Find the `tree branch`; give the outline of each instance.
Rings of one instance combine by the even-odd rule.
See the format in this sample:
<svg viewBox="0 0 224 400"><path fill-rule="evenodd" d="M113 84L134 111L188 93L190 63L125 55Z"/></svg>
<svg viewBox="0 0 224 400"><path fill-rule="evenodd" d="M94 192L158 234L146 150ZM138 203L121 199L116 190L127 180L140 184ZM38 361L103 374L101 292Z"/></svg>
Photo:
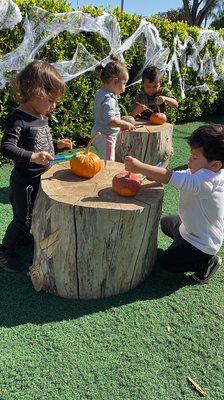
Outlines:
<svg viewBox="0 0 224 400"><path fill-rule="evenodd" d="M193 4L191 6L190 0L183 0L183 7L186 19L190 25L193 25L200 26L208 14L217 4L217 0L205 0L207 1L201 0L193 0ZM200 11L199 9L203 2L205 2L204 6L203 6Z"/></svg>
<svg viewBox="0 0 224 400"><path fill-rule="evenodd" d="M194 0L193 3L191 12L191 16L193 24L195 24L196 19L198 10L199 9L200 1L198 0Z"/></svg>
<svg viewBox="0 0 224 400"><path fill-rule="evenodd" d="M188 22L188 23L192 25L191 12L190 1L188 0L183 0L183 6L186 19Z"/></svg>
<svg viewBox="0 0 224 400"><path fill-rule="evenodd" d="M206 16L209 12L209 11L213 9L216 3L216 0L208 0L205 5L198 13L198 14L195 19L195 25L197 26L201 26L202 23Z"/></svg>

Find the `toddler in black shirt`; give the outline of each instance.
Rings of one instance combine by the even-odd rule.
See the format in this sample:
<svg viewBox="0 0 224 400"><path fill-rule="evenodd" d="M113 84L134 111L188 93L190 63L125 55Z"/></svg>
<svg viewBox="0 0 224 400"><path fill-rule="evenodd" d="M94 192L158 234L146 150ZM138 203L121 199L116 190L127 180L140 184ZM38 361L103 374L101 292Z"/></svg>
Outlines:
<svg viewBox="0 0 224 400"><path fill-rule="evenodd" d="M0 267L9 272L21 272L24 268L18 256L15 252L16 245L25 244L33 238L30 232L32 212L39 187L41 174L45 172L50 166L49 162L53 159L55 152L59 149L72 148L72 142L68 139L54 140L51 135L48 123L48 114L54 110L58 99L63 96L65 89L65 84L59 72L51 65L43 61L33 61L26 66L17 76L14 88L16 97L20 104L7 119L4 133L1 144L1 153L6 157L14 161L14 166L10 179L10 200L13 210L13 219L7 229L0 248Z"/></svg>

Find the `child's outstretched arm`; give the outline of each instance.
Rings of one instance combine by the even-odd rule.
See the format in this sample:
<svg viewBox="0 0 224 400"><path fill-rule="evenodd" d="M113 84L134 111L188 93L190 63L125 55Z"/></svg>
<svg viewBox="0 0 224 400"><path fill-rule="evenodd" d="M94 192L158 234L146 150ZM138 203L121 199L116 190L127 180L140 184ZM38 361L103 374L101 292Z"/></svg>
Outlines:
<svg viewBox="0 0 224 400"><path fill-rule="evenodd" d="M164 103L171 107L176 108L178 108L178 103L176 99L174 98L169 97L165 96L158 96L156 99L156 103L158 106Z"/></svg>
<svg viewBox="0 0 224 400"><path fill-rule="evenodd" d="M130 130L134 130L136 129L134 125L133 124L128 122L121 119L117 119L119 118L112 120L111 120L108 126L109 126L109 128L115 127L119 127L120 129L124 131L125 130L129 131Z"/></svg>
<svg viewBox="0 0 224 400"><path fill-rule="evenodd" d="M135 117L140 114L144 111L148 109L148 107L146 105L139 102L135 101L136 106L131 113L131 116Z"/></svg>
<svg viewBox="0 0 224 400"><path fill-rule="evenodd" d="M125 169L130 172L137 173L141 174L145 176L150 180L158 182L167 184L170 180L172 175L172 170L167 169L158 167L143 163L135 158L134 158L130 156L126 156L125 159Z"/></svg>

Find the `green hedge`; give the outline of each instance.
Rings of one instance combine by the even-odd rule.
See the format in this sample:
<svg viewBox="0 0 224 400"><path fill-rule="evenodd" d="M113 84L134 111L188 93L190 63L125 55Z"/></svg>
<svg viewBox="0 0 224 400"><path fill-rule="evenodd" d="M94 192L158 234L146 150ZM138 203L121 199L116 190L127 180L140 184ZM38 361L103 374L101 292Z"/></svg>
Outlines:
<svg viewBox="0 0 224 400"><path fill-rule="evenodd" d="M69 137L76 141L78 145L85 143L92 127L92 111L95 92L100 86L100 82L93 72L89 72L68 83L68 88L66 96L58 105L51 122L54 137ZM186 84L195 85L207 82L212 91L211 95L205 92L197 91L190 92L183 101L180 97L179 83L175 72L172 77L173 83L171 91L180 103L178 111L169 108L169 119L173 122L181 122L188 121L214 114L223 113L224 103L224 90L219 88L224 86L224 81L213 82L211 76L201 82L196 73L185 67L181 71L184 76ZM81 33L75 36L67 32L63 32L49 41L39 56L49 62L71 59L78 43L83 43L87 50L99 60L103 59L110 51L108 43L97 34L93 33ZM174 35L178 34L180 39L184 40L187 35L197 38L199 28L189 26L184 22L172 23L168 20L151 18L147 20L157 27L161 38L165 41L165 47L172 48ZM71 6L64 0L16 0L24 16L27 5L37 5L51 12L66 12L71 11ZM139 26L141 18L135 14L121 13L120 8L115 8L112 12L118 20L121 29L122 41L133 34ZM20 23L12 31L6 30L0 32L0 55L10 52L20 44L23 37L22 23ZM145 48L142 44L136 42L124 55L132 79L141 68L144 60ZM0 136L1 136L5 119L15 106L14 102L7 88L0 95L0 110L1 114L0 127ZM128 89L121 97L119 102L129 110L136 92L141 85L135 85ZM90 13L93 17L103 14L103 9L96 9L90 6L82 8L83 12ZM215 50L211 42L207 46ZM220 31L224 36L224 30Z"/></svg>

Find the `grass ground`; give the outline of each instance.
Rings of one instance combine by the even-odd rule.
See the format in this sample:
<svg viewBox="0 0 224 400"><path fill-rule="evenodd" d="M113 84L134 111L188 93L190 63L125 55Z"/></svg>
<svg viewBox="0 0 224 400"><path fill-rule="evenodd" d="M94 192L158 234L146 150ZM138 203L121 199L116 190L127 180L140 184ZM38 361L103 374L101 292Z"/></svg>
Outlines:
<svg viewBox="0 0 224 400"><path fill-rule="evenodd" d="M0 400L7 400L176 400L188 400L201 398L188 383L187 376L191 377L207 391L211 400L224 400L224 297L223 293L224 273L222 268L207 285L196 285L188 275L174 275L161 271L158 264L147 281L128 293L107 299L86 301L67 300L44 293L36 293L25 273L18 275L0 271ZM202 122L176 126L174 136L175 155L171 164L171 168L179 168L186 164L188 155L187 138L192 131ZM8 201L8 184L11 166L5 165L0 171L0 240L11 218L11 211ZM165 190L163 213L176 213L178 205L178 191L167 186ZM169 240L159 231L159 248L164 249L170 244ZM224 257L223 247L220 254Z"/></svg>

